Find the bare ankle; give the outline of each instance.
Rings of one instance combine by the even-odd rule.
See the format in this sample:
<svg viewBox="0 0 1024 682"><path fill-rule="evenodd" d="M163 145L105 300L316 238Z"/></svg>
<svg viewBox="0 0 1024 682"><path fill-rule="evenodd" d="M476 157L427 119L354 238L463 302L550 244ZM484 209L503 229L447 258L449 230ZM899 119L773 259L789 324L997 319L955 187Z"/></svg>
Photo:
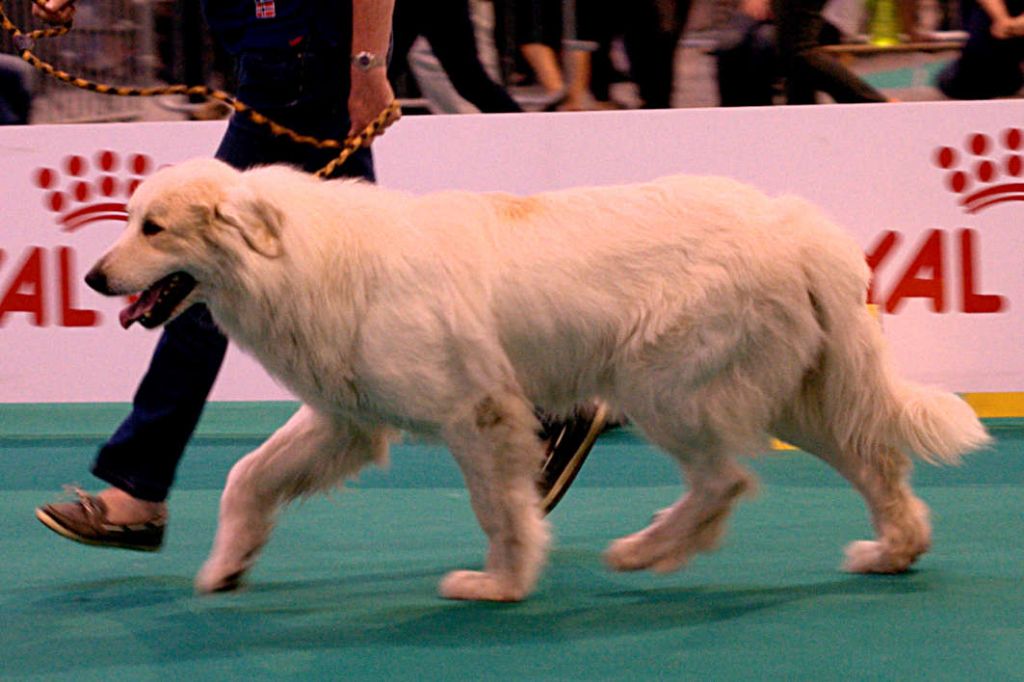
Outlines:
<svg viewBox="0 0 1024 682"><path fill-rule="evenodd" d="M118 488L112 487L98 493L97 497L103 501L107 510L107 521L116 524L144 523L166 514L166 502L154 502L137 498L125 491Z"/></svg>

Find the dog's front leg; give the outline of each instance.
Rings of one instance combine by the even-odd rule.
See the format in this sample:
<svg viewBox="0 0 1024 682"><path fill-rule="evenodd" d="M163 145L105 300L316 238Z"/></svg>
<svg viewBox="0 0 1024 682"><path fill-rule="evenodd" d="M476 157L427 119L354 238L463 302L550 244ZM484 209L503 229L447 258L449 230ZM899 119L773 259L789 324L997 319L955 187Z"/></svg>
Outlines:
<svg viewBox="0 0 1024 682"><path fill-rule="evenodd" d="M383 434L364 434L347 422L317 412L304 405L292 418L257 449L236 463L230 472L221 500L218 526L212 553L195 579L196 589L205 593L235 589L270 535L278 509L284 503L304 494L331 488L369 462L386 458L387 444Z"/></svg>
<svg viewBox="0 0 1024 682"><path fill-rule="evenodd" d="M543 454L542 446L536 434L539 427L532 409L526 401L514 395L502 394L477 401L455 416L444 431L445 438L464 475L474 511L489 541L485 571L454 571L445 577L439 588L442 596L453 599L504 601L520 601L532 591L543 564L548 543L548 528L541 512L535 480Z"/></svg>

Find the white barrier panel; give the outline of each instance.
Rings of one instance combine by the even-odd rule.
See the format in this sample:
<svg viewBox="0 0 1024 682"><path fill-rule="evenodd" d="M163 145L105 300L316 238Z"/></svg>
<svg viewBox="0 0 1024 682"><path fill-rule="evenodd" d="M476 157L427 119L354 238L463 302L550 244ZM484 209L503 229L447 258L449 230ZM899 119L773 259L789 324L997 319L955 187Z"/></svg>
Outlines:
<svg viewBox="0 0 1024 682"><path fill-rule="evenodd" d="M897 367L908 376L964 392L1024 391L1024 319L1019 308L1024 294L1024 231L1019 222L1024 199L1024 125L1018 102L990 102L614 112L610 113L408 117L375 144L380 183L417 192L453 187L526 193L577 185L634 182L674 173L723 174L747 181L771 193L796 193L820 205L859 240L876 272L871 296L883 307L885 328ZM122 303L95 295L81 282L82 274L124 226L124 201L133 186L159 166L213 153L224 122L0 128L0 402L124 401L131 396L158 335L140 329L120 330L116 313ZM233 350L212 397L219 400L287 399L257 365Z"/></svg>

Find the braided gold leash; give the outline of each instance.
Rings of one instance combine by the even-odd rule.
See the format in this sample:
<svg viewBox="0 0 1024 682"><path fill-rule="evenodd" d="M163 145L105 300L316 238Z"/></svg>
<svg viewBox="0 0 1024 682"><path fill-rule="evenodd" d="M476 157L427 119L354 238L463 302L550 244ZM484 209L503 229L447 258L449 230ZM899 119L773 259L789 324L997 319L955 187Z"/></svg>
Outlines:
<svg viewBox="0 0 1024 682"><path fill-rule="evenodd" d="M401 108L395 100L373 121L360 132L341 141L330 139L321 139L301 134L270 119L224 91L210 88L204 85L190 86L180 84L145 88L107 85L72 76L37 57L32 50L37 39L60 36L68 33L71 27L70 23L59 27L23 32L10 20L0 0L0 26L9 33L22 59L49 76L78 88L106 95L134 97L149 97L165 95L198 95L222 102L238 113L246 116L258 124L265 126L275 135L286 137L297 143L328 149L339 149L339 154L325 166L315 173L318 177L328 177L357 150L368 145L388 127L401 117ZM45 0L33 0L34 4L43 5Z"/></svg>

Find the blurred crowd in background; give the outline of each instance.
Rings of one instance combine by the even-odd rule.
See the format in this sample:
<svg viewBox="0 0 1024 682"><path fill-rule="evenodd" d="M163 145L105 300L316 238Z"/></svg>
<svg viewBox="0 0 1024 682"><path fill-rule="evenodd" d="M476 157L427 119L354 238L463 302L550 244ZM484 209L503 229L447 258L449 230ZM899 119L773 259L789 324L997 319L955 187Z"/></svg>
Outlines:
<svg viewBox="0 0 1024 682"><path fill-rule="evenodd" d="M891 0L790 0L397 0L389 75L406 113L553 111L887 101L909 99L976 99L1017 96L1021 88L1024 29L1015 20L1024 10L1023 0ZM38 56L83 78L120 85L205 84L232 91L233 65L209 38L197 0L79 0L74 29L66 36L38 41ZM17 57L9 34L0 38L0 123L44 123L181 118L210 119L228 115L222 104L167 95L150 102L78 91L39 74ZM30 17L29 0L7 0L3 8L23 30L39 27ZM888 87L871 76L880 72L905 74L910 82Z"/></svg>

